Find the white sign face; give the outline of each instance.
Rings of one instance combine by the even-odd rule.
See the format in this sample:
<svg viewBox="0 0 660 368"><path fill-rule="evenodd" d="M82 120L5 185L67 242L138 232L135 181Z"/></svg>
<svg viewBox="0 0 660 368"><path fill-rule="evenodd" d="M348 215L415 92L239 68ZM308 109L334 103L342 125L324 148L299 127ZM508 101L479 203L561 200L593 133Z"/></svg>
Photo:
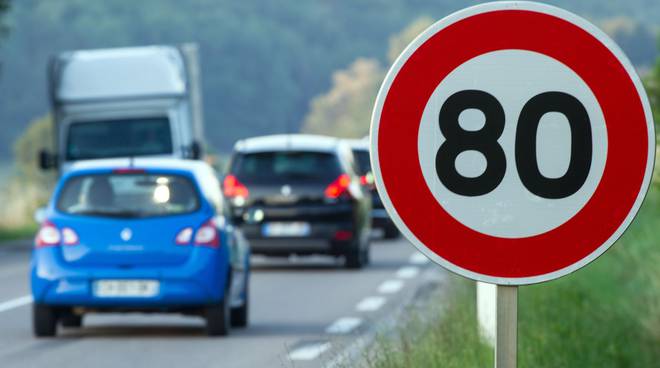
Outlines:
<svg viewBox="0 0 660 368"><path fill-rule="evenodd" d="M464 9L435 23L415 39L398 58L386 76L375 103L371 129L371 156L375 181L384 206L401 232L430 259L454 272L473 279L496 284L519 285L552 280L579 269L601 255L621 236L640 208L651 179L655 154L655 132L649 104L640 80L627 58L607 35L582 18L558 8L532 2L495 2Z"/></svg>
<svg viewBox="0 0 660 368"><path fill-rule="evenodd" d="M590 198L601 179L607 153L607 131L603 114L595 97L589 88L575 72L556 60L538 53L524 50L501 50L478 56L464 63L449 74L437 87L426 104L419 128L419 159L424 178L436 200L458 221L477 231L489 235L508 238L517 238L537 235L556 228L574 216ZM592 151L589 171L583 185L574 193L562 198L544 198L529 191L522 182L516 166L515 151L519 117L523 107L531 98L548 91L560 91L576 98L586 108L591 131ZM436 154L446 140L438 126L440 109L450 96L458 92L475 88L490 94L501 104L505 119L503 132L497 139L497 144L503 149L506 165L502 181L490 192L475 196L467 196L454 193L441 182L436 171ZM540 173L547 178L560 178L568 172L571 155L571 127L566 115L553 111L545 114L541 117L536 136L524 137L536 140L536 159ZM470 178L478 178L486 169L488 159L478 150L465 150L456 155L454 164L458 174ZM485 117L482 111L477 109L465 109L458 117L458 123L461 129L470 132L479 132L485 126Z"/></svg>

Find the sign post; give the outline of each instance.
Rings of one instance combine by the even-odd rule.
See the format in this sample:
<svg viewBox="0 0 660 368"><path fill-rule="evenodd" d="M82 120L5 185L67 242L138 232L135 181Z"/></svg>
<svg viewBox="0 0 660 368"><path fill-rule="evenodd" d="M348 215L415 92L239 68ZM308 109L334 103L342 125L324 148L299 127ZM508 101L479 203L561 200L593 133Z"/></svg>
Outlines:
<svg viewBox="0 0 660 368"><path fill-rule="evenodd" d="M517 320L518 286L509 286L497 285L497 304L495 358L495 368L516 368L517 364Z"/></svg>
<svg viewBox="0 0 660 368"><path fill-rule="evenodd" d="M393 221L410 242L433 261L455 273L479 281L497 285L496 367L516 367L516 342L517 286L549 281L576 271L601 255L623 234L639 209L651 181L655 152L655 136L649 103L640 80L626 56L604 32L582 18L556 7L530 2L494 2L463 9L435 23L416 38L395 61L384 80L374 106L371 129L371 160L378 192Z"/></svg>

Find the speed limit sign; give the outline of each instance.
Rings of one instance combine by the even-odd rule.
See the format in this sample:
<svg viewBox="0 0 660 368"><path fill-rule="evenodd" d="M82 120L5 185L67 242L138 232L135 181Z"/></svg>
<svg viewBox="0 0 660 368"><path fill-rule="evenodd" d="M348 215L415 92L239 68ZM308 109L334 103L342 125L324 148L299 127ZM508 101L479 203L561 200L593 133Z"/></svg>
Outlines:
<svg viewBox="0 0 660 368"><path fill-rule="evenodd" d="M605 252L627 228L641 205L651 179L655 152L655 136L649 104L641 83L629 61L612 40L589 22L567 11L534 2L501 2L480 5L454 13L431 26L413 41L390 68L376 100L371 127L372 163L379 193L395 224L416 247L437 263L465 277L502 285L519 285L547 281L573 272Z"/></svg>

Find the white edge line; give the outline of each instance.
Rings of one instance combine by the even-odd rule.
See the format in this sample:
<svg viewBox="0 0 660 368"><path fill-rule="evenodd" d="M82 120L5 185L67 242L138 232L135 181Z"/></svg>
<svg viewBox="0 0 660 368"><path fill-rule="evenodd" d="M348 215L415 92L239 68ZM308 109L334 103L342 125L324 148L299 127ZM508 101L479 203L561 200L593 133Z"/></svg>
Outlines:
<svg viewBox="0 0 660 368"><path fill-rule="evenodd" d="M346 334L350 333L362 324L362 319L355 317L342 317L337 320L327 327L325 331L329 334Z"/></svg>
<svg viewBox="0 0 660 368"><path fill-rule="evenodd" d="M420 274L420 270L418 267L414 266L404 266L399 269L396 273L396 277L403 279L410 279L415 277Z"/></svg>
<svg viewBox="0 0 660 368"><path fill-rule="evenodd" d="M316 358L329 349L330 349L331 345L329 342L319 342L305 345L298 348L294 350L289 353L289 359L292 360L304 361L316 359Z"/></svg>
<svg viewBox="0 0 660 368"><path fill-rule="evenodd" d="M378 292L382 293L387 294L395 293L402 289L404 283L402 280L394 279L390 279L392 280L387 280L380 284L378 288Z"/></svg>
<svg viewBox="0 0 660 368"><path fill-rule="evenodd" d="M20 297L0 303L0 312L3 312L11 310L20 307L31 304L33 302L33 298L32 295L26 295L21 297Z"/></svg>
<svg viewBox="0 0 660 368"><path fill-rule="evenodd" d="M381 308L385 304L387 300L385 297L377 296L371 296L365 298L359 302L356 306L356 310L363 312L372 312L377 310Z"/></svg>

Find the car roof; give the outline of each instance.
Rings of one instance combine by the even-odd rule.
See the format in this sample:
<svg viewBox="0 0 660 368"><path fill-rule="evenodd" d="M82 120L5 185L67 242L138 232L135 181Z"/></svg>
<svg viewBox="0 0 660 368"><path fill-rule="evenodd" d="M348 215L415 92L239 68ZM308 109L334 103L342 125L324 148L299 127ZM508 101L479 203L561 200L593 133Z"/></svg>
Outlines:
<svg viewBox="0 0 660 368"><path fill-rule="evenodd" d="M234 151L244 153L267 152L275 151L296 150L319 152L335 152L341 144L341 139L333 137L303 134L282 134L280 135L273 135L256 137L244 139L237 142L234 147Z"/></svg>
<svg viewBox="0 0 660 368"><path fill-rule="evenodd" d="M174 158L160 158L151 157L147 158L115 158L103 159L83 160L72 163L67 169L66 174L70 174L78 171L97 170L124 168L150 169L176 170L194 172L192 173L207 172L212 169L207 163L199 160L189 160Z"/></svg>
<svg viewBox="0 0 660 368"><path fill-rule="evenodd" d="M370 148L370 142L368 137L365 137L361 139L349 139L345 140L353 150L367 150L367 152Z"/></svg>

